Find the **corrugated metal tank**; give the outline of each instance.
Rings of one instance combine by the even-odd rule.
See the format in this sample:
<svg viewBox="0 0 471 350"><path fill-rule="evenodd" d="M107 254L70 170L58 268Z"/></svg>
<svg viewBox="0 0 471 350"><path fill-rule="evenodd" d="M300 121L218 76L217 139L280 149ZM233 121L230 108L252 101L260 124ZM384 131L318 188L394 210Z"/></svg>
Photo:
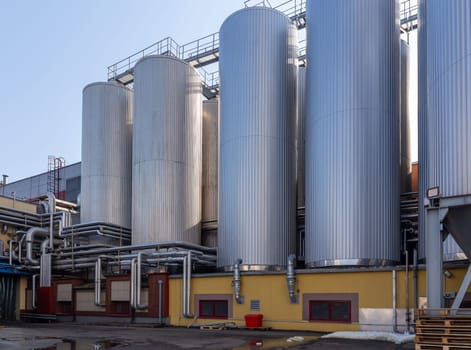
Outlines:
<svg viewBox="0 0 471 350"><path fill-rule="evenodd" d="M209 100L203 101L203 151L202 194L202 219L203 225L202 240L202 244L206 246L217 247L217 231L218 209L218 160L219 130L219 98L217 97Z"/></svg>
<svg viewBox="0 0 471 350"><path fill-rule="evenodd" d="M134 70L135 74L134 87L135 94L134 117L133 149L132 244L175 240L181 240L200 244L202 165L202 88L198 73L184 61L168 56L147 56L137 63Z"/></svg>
<svg viewBox="0 0 471 350"><path fill-rule="evenodd" d="M306 102L306 67L299 67L298 73L297 96L297 207L305 207L305 130L306 110L305 106Z"/></svg>
<svg viewBox="0 0 471 350"><path fill-rule="evenodd" d="M421 133L419 142L422 147L419 160L426 177L422 184L422 196L424 196L427 188L438 186L441 197L463 196L471 194L471 183L470 179L471 167L471 107L471 41L471 1L467 0L446 1L436 0L421 1L421 17L419 61L419 68L423 70L420 79L426 78L420 84L422 97L421 110L422 127L426 127L426 134ZM470 207L462 207L449 210L445 223L456 241L469 256L471 253L471 226L469 220L471 213Z"/></svg>
<svg viewBox="0 0 471 350"><path fill-rule="evenodd" d="M448 261L467 260L467 256L466 255L456 242L451 235L448 235L448 236L443 243L443 261Z"/></svg>
<svg viewBox="0 0 471 350"><path fill-rule="evenodd" d="M116 83L99 82L88 85L83 89L82 124L82 153L81 188L81 223L105 222L131 228L131 197L133 102L133 94L132 90Z"/></svg>
<svg viewBox="0 0 471 350"><path fill-rule="evenodd" d="M273 269L287 264L288 254L295 251L296 207L296 88L297 64L297 36L296 29L285 15L273 9L264 7L253 7L240 10L226 19L220 30L220 59L221 99L219 203L218 262L219 267L230 268L238 257L243 260L242 269Z"/></svg>
<svg viewBox="0 0 471 350"><path fill-rule="evenodd" d="M409 109L409 97L410 75L410 51L409 44L405 41L401 39L401 122L401 185L400 189L402 193L411 191L411 175L412 171L411 154L410 116Z"/></svg>
<svg viewBox="0 0 471 350"><path fill-rule="evenodd" d="M400 51L398 1L358 0L313 0L307 2L308 38L307 58L309 63L307 69L306 174L306 265L311 267L345 265L377 265L397 262L400 256L399 174L400 170Z"/></svg>

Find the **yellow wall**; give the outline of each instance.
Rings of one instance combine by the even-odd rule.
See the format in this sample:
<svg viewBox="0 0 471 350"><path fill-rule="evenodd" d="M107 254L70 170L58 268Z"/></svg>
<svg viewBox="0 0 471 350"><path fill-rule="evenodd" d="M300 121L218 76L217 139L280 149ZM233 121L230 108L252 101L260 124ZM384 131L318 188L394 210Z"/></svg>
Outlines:
<svg viewBox="0 0 471 350"><path fill-rule="evenodd" d="M378 309L392 309L392 271L340 272L327 273L298 273L296 288L300 290L299 304L290 304L289 301L285 274L252 275L242 274L242 284L241 293L245 298L245 303L240 305L233 302L233 319L227 320L235 322L239 326L244 326L244 315L257 312L250 312L250 300L260 299L261 312L264 316L263 326L277 329L323 331L329 332L340 330L359 330L359 324L323 323L315 323L302 320L302 295L313 293L359 293L359 308ZM212 276L193 277L191 283L191 313L195 310L193 303L195 294L233 294L232 275ZM214 320L186 319L182 317L181 304L181 298L182 282L181 278L170 278L170 324L178 326L187 326L194 323L222 322L222 320ZM406 276L405 271L397 271L396 281L397 285L397 308L406 308L405 294ZM446 292L457 291L464 275L466 269L454 269L452 278L446 280ZM418 273L418 296L426 296L426 271L421 269ZM413 308L413 271L409 272L409 289L410 307Z"/></svg>

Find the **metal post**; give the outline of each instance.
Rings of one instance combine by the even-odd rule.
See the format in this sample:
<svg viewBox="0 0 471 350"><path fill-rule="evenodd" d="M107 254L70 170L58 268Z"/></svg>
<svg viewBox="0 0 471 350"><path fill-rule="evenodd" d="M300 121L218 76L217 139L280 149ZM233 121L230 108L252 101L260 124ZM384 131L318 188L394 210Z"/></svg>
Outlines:
<svg viewBox="0 0 471 350"><path fill-rule="evenodd" d="M443 304L443 288L442 265L442 259L443 255L440 216L440 210L437 208L426 208L426 227L425 240L426 254L427 276L427 304L430 309L435 309L442 308Z"/></svg>

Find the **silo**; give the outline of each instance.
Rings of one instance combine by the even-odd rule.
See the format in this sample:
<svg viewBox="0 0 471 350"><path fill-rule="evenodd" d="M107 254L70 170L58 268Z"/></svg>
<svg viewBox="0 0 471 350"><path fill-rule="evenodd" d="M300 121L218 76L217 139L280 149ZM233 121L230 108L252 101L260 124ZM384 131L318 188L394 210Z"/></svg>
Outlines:
<svg viewBox="0 0 471 350"><path fill-rule="evenodd" d="M82 154L81 177L81 223L98 222L104 222L119 225L127 228L131 228L131 181L133 106L133 94L132 90L116 83L98 82L86 86L83 90L82 123Z"/></svg>
<svg viewBox="0 0 471 350"><path fill-rule="evenodd" d="M169 56L147 56L136 63L134 85L135 97L134 114L133 153L132 240L133 244L175 240L200 243L201 208L202 154L202 118L201 83L198 73L188 63Z"/></svg>
<svg viewBox="0 0 471 350"><path fill-rule="evenodd" d="M426 180L423 195L427 188L438 187L440 198L460 197L471 194L471 182L469 176L471 169L471 110L471 41L471 1L467 0L446 1L436 0L428 0L421 4L422 44L419 53L419 64L426 68L426 79L421 86L426 99L424 106L424 116L426 120L426 136L420 142L425 143L426 161ZM469 219L471 206L449 208L444 225L467 255L471 255L471 240Z"/></svg>
<svg viewBox="0 0 471 350"><path fill-rule="evenodd" d="M220 30L220 62L221 96L219 212L218 251L218 266L230 268L236 259L242 258L242 269L275 269L287 263L288 254L295 250L296 208L296 106L297 38L296 29L285 15L273 9L264 7L250 7L236 12L226 19Z"/></svg>
<svg viewBox="0 0 471 350"><path fill-rule="evenodd" d="M410 75L410 51L409 44L405 41L401 39L401 116L400 125L401 135L400 133L401 141L401 184L400 189L401 193L410 192L411 190L411 175L412 171L411 154L410 116L409 109L409 97Z"/></svg>
<svg viewBox="0 0 471 350"><path fill-rule="evenodd" d="M299 67L298 73L297 96L297 168L297 207L300 208L305 206L305 130L306 110L305 106L306 102L305 96L306 96L306 67Z"/></svg>
<svg viewBox="0 0 471 350"><path fill-rule="evenodd" d="M202 221L203 225L202 240L202 245L213 247L217 247L217 231L218 209L218 156L219 122L219 98L217 97L212 99L203 101L203 154L202 159L203 163L202 180Z"/></svg>
<svg viewBox="0 0 471 350"><path fill-rule="evenodd" d="M448 235L448 237L444 240L443 245L443 261L450 261L467 260L467 256L466 255L456 242L452 236L453 235Z"/></svg>
<svg viewBox="0 0 471 350"><path fill-rule="evenodd" d="M400 256L399 174L400 170L400 51L398 1L358 0L313 0L307 2L308 40L306 148L306 265L311 267L324 266L379 265L397 262Z"/></svg>

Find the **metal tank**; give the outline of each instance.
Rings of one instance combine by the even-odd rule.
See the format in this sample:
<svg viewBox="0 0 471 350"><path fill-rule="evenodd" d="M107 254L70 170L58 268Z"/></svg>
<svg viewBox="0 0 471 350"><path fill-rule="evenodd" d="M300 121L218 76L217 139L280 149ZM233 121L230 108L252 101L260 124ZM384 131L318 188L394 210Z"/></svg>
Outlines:
<svg viewBox="0 0 471 350"><path fill-rule="evenodd" d="M206 246L217 247L217 231L218 209L218 163L219 117L219 98L217 97L212 99L203 101L203 130L202 159L203 163L202 178L202 221L203 225L202 232L202 244Z"/></svg>
<svg viewBox="0 0 471 350"><path fill-rule="evenodd" d="M134 115L133 154L132 243L136 244L175 240L179 240L200 244L201 210L202 156L202 90L200 78L195 69L185 62L170 56L148 56L137 62L134 71L135 76L134 85L135 96Z"/></svg>
<svg viewBox="0 0 471 350"><path fill-rule="evenodd" d="M421 19L419 61L420 69L425 69L426 79L420 82L425 101L421 105L423 122L426 127L426 135L421 135L420 144L424 146L418 162L422 163L425 149L425 172L426 180L422 185L422 198L425 195L427 188L438 187L440 197L459 197L471 194L471 183L469 175L471 171L471 106L469 102L471 98L471 0L444 1L440 0L421 1L420 15ZM471 223L469 219L471 212L471 205L449 208L444 225L467 255L471 256Z"/></svg>
<svg viewBox="0 0 471 350"><path fill-rule="evenodd" d="M230 269L236 259L242 258L241 269L250 270L277 269L286 264L289 253L295 253L296 212L296 91L297 59L297 33L289 18L274 9L263 7L250 7L236 12L226 19L220 30L220 57L219 66L221 85L220 163L218 254L218 266Z"/></svg>
<svg viewBox="0 0 471 350"><path fill-rule="evenodd" d="M448 235L446 239L444 240L443 245L443 261L447 262L450 261L467 260L467 256L466 255L453 238L452 235Z"/></svg>
<svg viewBox="0 0 471 350"><path fill-rule="evenodd" d="M398 1L358 0L314 0L307 2L308 40L306 150L306 265L310 267L390 264L400 260L400 216L399 212L400 170L400 64L399 11Z"/></svg>
<svg viewBox="0 0 471 350"><path fill-rule="evenodd" d="M82 123L82 154L81 177L81 209L80 214L82 223L97 222L105 222L131 228L131 199L132 145L133 109L133 94L132 90L116 83L98 82L86 86L83 90Z"/></svg>
<svg viewBox="0 0 471 350"><path fill-rule="evenodd" d="M411 152L410 118L409 107L409 97L410 75L410 51L409 44L405 41L401 39L401 116L400 125L401 135L400 133L401 141L401 184L400 189L401 193L411 192L411 175L412 171Z"/></svg>
<svg viewBox="0 0 471 350"><path fill-rule="evenodd" d="M297 207L301 208L305 206L305 130L306 110L305 106L306 102L305 96L306 96L306 67L299 67L298 73L297 96L297 171Z"/></svg>

